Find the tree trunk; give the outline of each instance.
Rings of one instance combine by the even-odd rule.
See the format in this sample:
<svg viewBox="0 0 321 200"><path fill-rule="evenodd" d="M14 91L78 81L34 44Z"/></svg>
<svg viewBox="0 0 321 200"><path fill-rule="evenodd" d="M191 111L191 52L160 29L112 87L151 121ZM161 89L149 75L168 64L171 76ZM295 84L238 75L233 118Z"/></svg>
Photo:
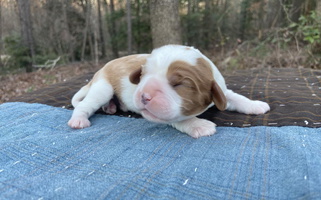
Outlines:
<svg viewBox="0 0 321 200"><path fill-rule="evenodd" d="M188 0L187 11L187 15L186 32L186 41L188 45L195 45L199 43L199 37L196 37L200 34L199 33L197 34L194 32L193 31L195 24L194 25L195 19L193 19L194 10L194 0Z"/></svg>
<svg viewBox="0 0 321 200"><path fill-rule="evenodd" d="M179 16L179 0L150 0L150 8L151 22L151 26L153 42L153 47L156 48L168 44L182 44L182 41Z"/></svg>
<svg viewBox="0 0 321 200"><path fill-rule="evenodd" d="M266 16L265 9L265 4L264 0L260 0L260 2L258 14L257 17L259 18L256 20L257 32L258 33L257 36L260 41L261 40L263 35L264 26L265 20L265 14Z"/></svg>
<svg viewBox="0 0 321 200"><path fill-rule="evenodd" d="M2 1L0 1L0 53L2 54L3 47L2 36ZM0 60L0 66L2 62Z"/></svg>
<svg viewBox="0 0 321 200"><path fill-rule="evenodd" d="M3 44L2 40L3 42L2 37L2 1L0 1L0 55L4 54L3 53ZM4 65L2 62L1 58L0 61L0 72L1 70L1 69Z"/></svg>
<svg viewBox="0 0 321 200"><path fill-rule="evenodd" d="M106 55L105 44L105 38L103 30L102 16L101 13L101 0L97 0L98 17L99 36L100 47L101 51L101 56L103 59Z"/></svg>
<svg viewBox="0 0 321 200"><path fill-rule="evenodd" d="M19 15L21 24L21 31L23 46L24 46L28 49L28 53L31 59L32 60L28 63L26 63L26 72L32 72L32 63L34 63L35 54L35 50L34 45L35 47L32 29L32 24L30 10L30 5L29 0L16 0L17 2L18 7L19 11Z"/></svg>
<svg viewBox="0 0 321 200"><path fill-rule="evenodd" d="M240 23L239 36L239 38L243 41L245 39L246 31L249 27L250 21L250 11L249 9L251 0L243 0L241 3Z"/></svg>
<svg viewBox="0 0 321 200"><path fill-rule="evenodd" d="M126 5L127 14L126 12L127 28L127 46L129 56L131 53L132 55L132 29L131 12L131 0L127 0Z"/></svg>
<svg viewBox="0 0 321 200"><path fill-rule="evenodd" d="M118 48L118 44L116 36L117 32L116 30L115 15L114 0L110 0L110 18L109 29L111 40L113 56L114 58L118 58L119 57Z"/></svg>
<svg viewBox="0 0 321 200"><path fill-rule="evenodd" d="M97 31L95 31L94 34L94 50L95 64L98 65L99 61L99 53L98 40L99 40L97 35L98 35Z"/></svg>
<svg viewBox="0 0 321 200"><path fill-rule="evenodd" d="M293 0L291 14L290 12L291 16L291 20L294 22L298 23L299 21L299 19L302 13L304 2L305 1L299 0Z"/></svg>
<svg viewBox="0 0 321 200"><path fill-rule="evenodd" d="M135 15L136 23L135 28L136 32L136 36L134 40L135 40L137 52L140 53L141 51L141 22L140 15L141 9L141 5L140 0L135 0L135 7L136 5Z"/></svg>
<svg viewBox="0 0 321 200"><path fill-rule="evenodd" d="M320 4L320 0L305 0L304 2L304 6L302 14L305 15L311 14L310 13L310 12L316 10L316 9L318 5L318 1Z"/></svg>
<svg viewBox="0 0 321 200"><path fill-rule="evenodd" d="M317 15L321 16L321 1L318 1L316 6L316 10L317 12L316 11Z"/></svg>
<svg viewBox="0 0 321 200"><path fill-rule="evenodd" d="M104 22L103 26L102 26L105 38L105 49L106 53L105 53L107 58L110 59L114 56L109 55L111 54L109 53L112 52L110 44L110 39L111 37L109 28L110 24L109 18L105 17L108 16L110 16L109 6L108 5L107 0L102 0L102 6L104 13L105 18L103 19L107 19Z"/></svg>
<svg viewBox="0 0 321 200"><path fill-rule="evenodd" d="M95 60L95 49L94 45L95 45L94 43L95 35L94 35L96 31L95 28L96 28L94 24L91 23L88 29L88 33L86 34L88 34L87 39L88 37L89 48L90 52L91 60ZM91 19L91 18L90 16L89 19ZM91 21L93 20L89 20Z"/></svg>
<svg viewBox="0 0 321 200"><path fill-rule="evenodd" d="M84 61L85 59L85 52L87 44L87 40L89 29L90 10L90 8L89 4L87 1L87 0L85 1L86 5L83 5L83 9L85 18L85 26L83 32L83 38L81 54L81 61Z"/></svg>
<svg viewBox="0 0 321 200"><path fill-rule="evenodd" d="M202 22L203 34L203 40L202 44L203 44L205 49L209 49L208 48L210 44L211 33L212 29L213 23L211 15L212 10L211 5L211 1L209 0L205 0L205 7L204 14Z"/></svg>
<svg viewBox="0 0 321 200"><path fill-rule="evenodd" d="M74 51L74 47L75 41L70 31L69 25L69 21L68 16L67 14L69 10L71 5L71 1L69 0L62 0L62 7L63 19L62 23L63 32L65 33L65 37L67 37L69 41L68 44L65 44L66 48L68 48L64 51L67 52L68 56L65 56L67 57L62 59L68 62L73 62L75 59Z"/></svg>

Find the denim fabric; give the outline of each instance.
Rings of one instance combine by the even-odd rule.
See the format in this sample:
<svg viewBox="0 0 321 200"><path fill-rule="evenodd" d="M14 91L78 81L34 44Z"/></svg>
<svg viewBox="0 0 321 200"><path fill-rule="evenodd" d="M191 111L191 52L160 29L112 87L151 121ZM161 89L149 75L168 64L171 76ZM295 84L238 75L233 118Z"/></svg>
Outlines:
<svg viewBox="0 0 321 200"><path fill-rule="evenodd" d="M92 126L81 130L74 130L68 127L67 123L72 111L39 104L15 103L0 104L0 199L162 199L321 199L321 129L294 126L276 127L265 127L261 126L247 128L225 127L218 127L215 135L198 139L194 139L178 131L167 125L151 123L143 119L135 119L116 116L96 115L91 118Z"/></svg>

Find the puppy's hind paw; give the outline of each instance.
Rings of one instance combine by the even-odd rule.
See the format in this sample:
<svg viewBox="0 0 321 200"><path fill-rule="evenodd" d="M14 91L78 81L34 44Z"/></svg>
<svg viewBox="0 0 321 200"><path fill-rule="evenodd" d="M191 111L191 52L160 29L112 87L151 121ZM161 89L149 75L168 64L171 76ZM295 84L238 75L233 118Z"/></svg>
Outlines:
<svg viewBox="0 0 321 200"><path fill-rule="evenodd" d="M102 109L105 113L110 114L111 114L111 115L116 113L117 111L117 107L113 99L111 99L109 103L103 106L102 105Z"/></svg>
<svg viewBox="0 0 321 200"><path fill-rule="evenodd" d="M76 129L80 129L88 127L91 125L90 121L86 118L71 118L68 123L68 125L72 128Z"/></svg>

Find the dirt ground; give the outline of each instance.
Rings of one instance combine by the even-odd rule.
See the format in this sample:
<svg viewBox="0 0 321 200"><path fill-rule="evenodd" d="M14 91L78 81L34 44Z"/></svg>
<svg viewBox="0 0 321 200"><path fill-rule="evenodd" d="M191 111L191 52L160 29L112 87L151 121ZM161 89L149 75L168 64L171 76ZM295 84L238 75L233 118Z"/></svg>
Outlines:
<svg viewBox="0 0 321 200"><path fill-rule="evenodd" d="M46 69L38 70L31 73L21 73L6 75L0 75L0 104L8 101L12 98L23 94L29 92L45 87L49 85L61 82L67 81L73 77L87 73L87 72L96 71L103 66L103 63L97 65L89 62L82 63L74 63L67 65L58 65L54 68L50 70Z"/></svg>

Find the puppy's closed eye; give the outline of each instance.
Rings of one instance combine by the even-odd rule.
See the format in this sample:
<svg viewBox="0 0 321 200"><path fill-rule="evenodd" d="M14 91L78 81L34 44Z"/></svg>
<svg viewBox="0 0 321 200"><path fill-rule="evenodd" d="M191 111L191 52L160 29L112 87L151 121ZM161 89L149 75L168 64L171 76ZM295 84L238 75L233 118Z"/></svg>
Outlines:
<svg viewBox="0 0 321 200"><path fill-rule="evenodd" d="M177 74L173 75L169 78L169 84L174 88L175 88L181 85L181 81L182 77L179 75L175 75Z"/></svg>
<svg viewBox="0 0 321 200"><path fill-rule="evenodd" d="M185 79L183 79L180 84L180 85L185 87L188 88L194 89L195 87L195 85L193 81L187 78Z"/></svg>
<svg viewBox="0 0 321 200"><path fill-rule="evenodd" d="M187 88L191 88L191 89L195 88L195 83L190 79L185 77L185 78L180 75L175 75L171 77L169 82L171 86L175 89L182 87Z"/></svg>
<svg viewBox="0 0 321 200"><path fill-rule="evenodd" d="M182 83L178 82L177 83L173 83L170 85L174 88L178 88L176 87L182 86Z"/></svg>

